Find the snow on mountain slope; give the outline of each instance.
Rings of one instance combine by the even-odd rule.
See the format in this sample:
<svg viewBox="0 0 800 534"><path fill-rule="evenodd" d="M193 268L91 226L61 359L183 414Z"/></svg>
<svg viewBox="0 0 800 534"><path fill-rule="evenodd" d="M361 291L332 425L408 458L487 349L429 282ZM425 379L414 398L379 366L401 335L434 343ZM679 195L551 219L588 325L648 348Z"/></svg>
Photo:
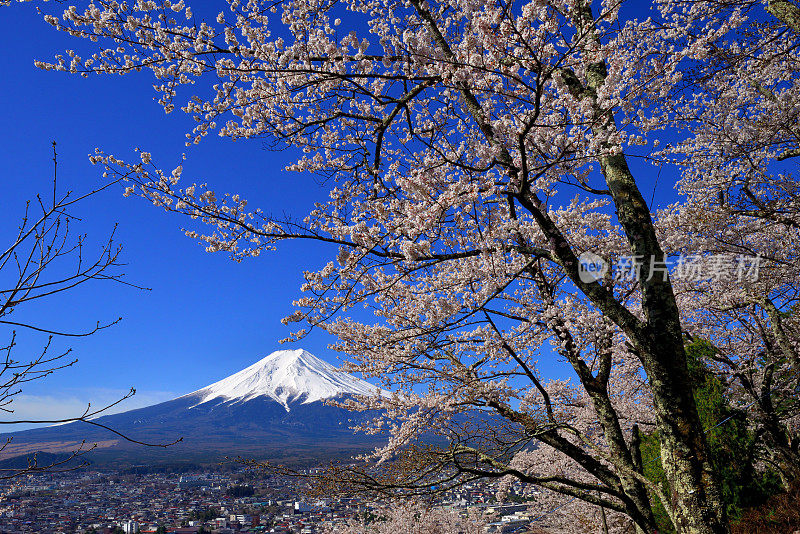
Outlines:
<svg viewBox="0 0 800 534"><path fill-rule="evenodd" d="M226 378L185 396L199 398L197 405L219 398L234 402L242 402L262 396L270 397L281 404L289 412L289 402L300 400L304 404L330 398L341 394L374 395L379 388L365 381L338 370L337 368L302 349L276 351L250 366Z"/></svg>

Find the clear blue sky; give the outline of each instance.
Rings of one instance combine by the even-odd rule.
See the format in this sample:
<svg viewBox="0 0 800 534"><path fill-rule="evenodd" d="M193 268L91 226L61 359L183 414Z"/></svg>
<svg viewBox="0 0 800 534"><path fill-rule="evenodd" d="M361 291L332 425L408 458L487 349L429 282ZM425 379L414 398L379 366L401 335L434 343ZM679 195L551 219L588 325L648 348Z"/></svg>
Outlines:
<svg viewBox="0 0 800 534"><path fill-rule="evenodd" d="M123 408L147 405L195 390L239 370L272 351L290 331L279 320L290 312L292 299L298 297L302 271L323 265L331 249L307 243L283 245L277 252L238 264L221 255L210 255L180 232L184 219L158 210L139 199L122 197L120 188L109 189L80 207L83 222L78 231L89 234L89 241L97 248L116 222L129 281L152 288L146 292L120 285L99 283L21 310L16 320L26 319L51 329L84 330L101 321L124 317L119 325L85 339L57 341L59 348L72 347L79 364L25 387L17 402L18 415L28 417L67 416L88 401L108 402L134 385L140 393ZM175 164L180 153L189 150L184 176L192 181L209 182L215 191L239 192L254 207L301 217L328 192L310 176L285 173L281 169L293 154L264 151L260 140L232 142L211 137L192 149L184 148L184 134L192 125L179 111L167 117L154 99L149 73L121 77L95 76L85 79L67 74L41 71L33 66L34 59L46 60L78 44L45 24L31 3L0 8L0 70L4 80L0 89L4 110L0 132L0 175L2 179L0 238L7 242L20 217L25 200L49 189L52 172L50 140L58 141L60 187L83 191L101 184L100 169L89 164L87 156L97 147L129 159L135 146L151 152L164 167ZM333 363L336 356L326 348L330 338L318 333L298 345ZM46 340L40 335L22 335L16 357L29 360ZM43 7L58 14L66 4L46 3ZM10 335L9 329L0 330L3 343ZM651 180L655 174L651 167L647 172Z"/></svg>

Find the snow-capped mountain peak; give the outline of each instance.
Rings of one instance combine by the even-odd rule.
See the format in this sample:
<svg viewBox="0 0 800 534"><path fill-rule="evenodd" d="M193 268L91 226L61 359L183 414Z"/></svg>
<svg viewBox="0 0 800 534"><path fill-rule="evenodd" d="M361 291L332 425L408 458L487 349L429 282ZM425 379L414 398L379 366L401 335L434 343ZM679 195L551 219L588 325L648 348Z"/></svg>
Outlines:
<svg viewBox="0 0 800 534"><path fill-rule="evenodd" d="M248 367L226 378L188 395L198 397L197 405L222 397L225 401L242 402L263 396L269 397L280 403L289 412L289 402L300 400L304 404L334 397L341 394L374 395L378 388L365 381L343 372L330 364L302 349L276 351Z"/></svg>

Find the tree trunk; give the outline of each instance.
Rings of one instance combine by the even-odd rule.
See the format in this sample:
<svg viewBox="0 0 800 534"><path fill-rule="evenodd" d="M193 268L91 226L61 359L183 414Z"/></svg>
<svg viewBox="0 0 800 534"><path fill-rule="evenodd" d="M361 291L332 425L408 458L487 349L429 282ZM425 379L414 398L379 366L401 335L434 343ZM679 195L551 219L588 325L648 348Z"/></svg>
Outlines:
<svg viewBox="0 0 800 534"><path fill-rule="evenodd" d="M617 207L618 216L628 238L634 255L645 258L641 269L642 307L645 317L643 328L628 332L635 345L650 385L660 442L662 463L669 484L671 503L664 503L670 508L677 533L685 534L723 534L728 532L728 524L721 491L714 475L693 394L683 342L679 313L670 281L657 272L651 277L651 266L663 264L664 256L657 239L649 210L629 169L623 154L600 158L603 171Z"/></svg>
<svg viewBox="0 0 800 534"><path fill-rule="evenodd" d="M769 411L763 410L765 414L763 427L766 434L773 462L777 466L782 483L787 492L791 489L800 482L800 455L787 434L785 427L778 419L773 410ZM773 408L770 403L765 408Z"/></svg>
<svg viewBox="0 0 800 534"><path fill-rule="evenodd" d="M669 278L662 273L665 257L656 234L649 208L636 183L621 147L605 143L597 159L616 208L618 220L627 238L633 256L641 262L640 276L641 300L644 322L634 327L627 325L623 327L636 349L650 384L661 448L661 459L669 487L671 502L663 504L669 509L676 531L681 534L727 534L729 530L722 494L711 464L691 385L684 346L679 312ZM607 70L604 62L593 60L585 63L585 86L573 75L565 80L572 93L581 98L591 98L595 103L594 134L608 140L617 129L613 110L604 108L598 103L597 94L606 82ZM583 1L576 9L575 17L577 30L600 45L590 1Z"/></svg>
<svg viewBox="0 0 800 534"><path fill-rule="evenodd" d="M632 462L633 462L634 468L637 472L644 474L643 464L641 454L641 433L638 425L634 423L632 430L631 446L630 446ZM635 534L647 534L639 525L634 522L634 530ZM655 528L651 531L656 532ZM652 507L651 509L651 518L652 516ZM653 519L653 523L655 524L655 519Z"/></svg>
<svg viewBox="0 0 800 534"><path fill-rule="evenodd" d="M728 532L724 502L707 453L707 445L692 393L686 368L685 356L681 359L679 353L670 358L666 350L660 353L643 355L643 361L651 385L661 452L661 461L670 489L670 502L665 504L670 511L677 532L689 534L723 534Z"/></svg>

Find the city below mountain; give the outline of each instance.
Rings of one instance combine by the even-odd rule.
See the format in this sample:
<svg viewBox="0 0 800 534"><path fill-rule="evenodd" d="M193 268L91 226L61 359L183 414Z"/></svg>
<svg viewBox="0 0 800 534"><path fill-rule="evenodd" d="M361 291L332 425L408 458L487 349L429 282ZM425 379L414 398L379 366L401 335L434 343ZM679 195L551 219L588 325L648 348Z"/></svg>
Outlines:
<svg viewBox="0 0 800 534"><path fill-rule="evenodd" d="M325 404L324 400L352 396L380 394L380 390L367 382L347 374L304 350L277 351L239 372L199 390L160 404L99 418L94 420L134 440L154 444L166 444L182 438L180 442L168 447L151 447L133 443L108 430L82 422L5 434L0 439L12 437L12 441L0 455L0 460L39 451L50 453L69 453L85 441L84 449L97 445L86 457L93 463L112 463L117 465L182 461L201 463L218 461L226 457L242 457L296 463L317 461L324 458L346 457L373 448L386 438L354 432L350 427L372 416L368 413L352 412Z"/></svg>

